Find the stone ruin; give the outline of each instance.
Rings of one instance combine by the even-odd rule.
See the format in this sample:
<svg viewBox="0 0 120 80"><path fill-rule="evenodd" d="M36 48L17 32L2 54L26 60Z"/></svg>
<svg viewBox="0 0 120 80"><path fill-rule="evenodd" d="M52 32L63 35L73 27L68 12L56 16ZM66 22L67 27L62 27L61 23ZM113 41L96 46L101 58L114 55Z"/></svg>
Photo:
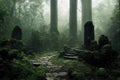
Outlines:
<svg viewBox="0 0 120 80"><path fill-rule="evenodd" d="M75 56L77 55L79 60L83 60L87 63L94 66L99 67L109 68L109 67L113 66L113 63L116 62L117 59L119 54L112 48L111 43L108 38L107 36L103 35L100 36L97 42L96 40L95 42L94 37L94 27L92 21L89 21L85 24L84 29L84 50L78 49L74 49L65 47L63 52L60 53L60 56L64 57L63 58L67 55L71 56L75 55Z"/></svg>
<svg viewBox="0 0 120 80"><path fill-rule="evenodd" d="M15 27L12 32L11 38L13 39L20 40L22 39L22 31L20 27L19 26L15 26Z"/></svg>
<svg viewBox="0 0 120 80"><path fill-rule="evenodd" d="M84 48L86 49L90 49L91 40L92 42L94 39L94 26L92 21L88 21L84 26Z"/></svg>

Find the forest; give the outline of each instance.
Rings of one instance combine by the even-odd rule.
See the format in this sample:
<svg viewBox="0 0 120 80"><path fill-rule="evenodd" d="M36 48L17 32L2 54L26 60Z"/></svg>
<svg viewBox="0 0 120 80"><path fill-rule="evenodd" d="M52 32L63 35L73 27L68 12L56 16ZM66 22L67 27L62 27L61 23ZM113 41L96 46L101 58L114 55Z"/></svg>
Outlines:
<svg viewBox="0 0 120 80"><path fill-rule="evenodd" d="M0 80L120 80L120 0L0 0Z"/></svg>

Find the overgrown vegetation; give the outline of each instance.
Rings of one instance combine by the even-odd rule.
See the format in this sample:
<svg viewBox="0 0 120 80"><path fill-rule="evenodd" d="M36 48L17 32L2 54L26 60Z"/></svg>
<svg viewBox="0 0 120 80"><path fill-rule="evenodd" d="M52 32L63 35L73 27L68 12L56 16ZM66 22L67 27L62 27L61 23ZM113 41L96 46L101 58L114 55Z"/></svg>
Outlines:
<svg viewBox="0 0 120 80"><path fill-rule="evenodd" d="M111 27L109 28L108 33L109 37L110 37L113 44L112 44L115 49L119 51L120 49L119 45L120 47L120 10L119 6L116 6L115 10L114 11L114 16L112 18L111 23ZM114 33L113 34L113 32L114 32ZM111 35L111 33L112 33L112 34Z"/></svg>
<svg viewBox="0 0 120 80"><path fill-rule="evenodd" d="M112 13L114 5L118 3L113 0L114 4L113 2L108 0L101 0L101 4L98 4L100 0L94 5L98 7L92 8L93 4L92 5L92 0L80 0L82 1L86 1L82 3L82 10L79 10L81 8L78 4L77 0L70 0L70 10L69 15L68 14L63 17L63 15L58 15L59 9L57 8L57 4L60 1L52 0L49 4L50 0L0 0L0 79L3 80L46 80L46 72L50 72L49 69L57 69L51 71L59 73L61 69L67 73L67 79L70 80L120 80L120 53L119 55L120 49L120 0L119 1L119 6L117 5L115 9L113 14ZM78 25L82 24L82 29L78 32L79 30L77 26L77 17L78 10L83 14L81 19L81 14L78 14L80 18ZM98 41L95 41L94 36L94 26L97 31L95 37L98 35L101 35ZM59 26L63 28L62 34L59 30ZM84 46L83 43L83 28L84 30ZM30 63L30 59L32 63L32 61L36 61L36 64ZM66 16L68 16L69 16L69 22L65 20L68 20ZM91 26L92 20L95 25ZM49 15L48 11L51 12L51 17ZM63 2L58 7L65 4ZM64 47L63 52L59 53ZM64 18L60 21L58 18ZM49 24L49 16L51 19ZM88 25L84 24L88 21ZM43 59L39 59L44 55ZM107 34L108 36L103 35L101 34ZM51 11L48 10L49 6ZM65 28L69 26L69 29ZM52 54L51 51L55 51ZM93 15L93 21L92 18L92 13ZM111 8L108 10L109 6ZM45 66L48 68L46 70ZM64 13L64 10L61 12ZM59 20L60 25L58 24ZM66 1L68 0L64 0L62 1ZM111 17L111 21L109 18ZM71 57L68 56L72 56L72 60ZM78 35L79 32L79 37ZM86 26L86 30L85 27Z"/></svg>
<svg viewBox="0 0 120 80"><path fill-rule="evenodd" d="M46 75L46 70L45 68L41 66L37 67L35 67L29 62L29 58L24 51L20 50L22 46L21 47L16 49L17 48L13 46L13 44L11 44L12 40L7 41L3 40L5 41L1 41L0 44L0 64L1 62L0 67L0 74L1 80L39 80L37 79L43 80L47 80L45 79ZM17 44L15 43L18 41L14 40L14 44L16 44L17 47L18 46L21 44Z"/></svg>

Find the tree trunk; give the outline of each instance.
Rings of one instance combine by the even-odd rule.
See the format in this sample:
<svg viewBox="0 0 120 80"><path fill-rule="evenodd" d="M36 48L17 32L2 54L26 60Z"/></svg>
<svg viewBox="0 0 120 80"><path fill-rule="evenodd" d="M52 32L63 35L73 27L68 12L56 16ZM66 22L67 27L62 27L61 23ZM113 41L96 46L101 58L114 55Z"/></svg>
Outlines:
<svg viewBox="0 0 120 80"><path fill-rule="evenodd" d="M51 21L50 34L51 42L50 40L51 45L50 43L51 49L56 50L59 48L59 41L58 43L59 39L59 33L57 28L58 24L58 20L57 9L57 0L51 0Z"/></svg>
<svg viewBox="0 0 120 80"><path fill-rule="evenodd" d="M85 23L89 21L92 21L92 1L90 0L81 0L82 4L82 25L84 28Z"/></svg>
<svg viewBox="0 0 120 80"><path fill-rule="evenodd" d="M120 0L119 1L119 11L120 9Z"/></svg>
<svg viewBox="0 0 120 80"><path fill-rule="evenodd" d="M69 20L70 24L70 37L73 38L77 38L77 0L70 0L70 17L69 18L70 22Z"/></svg>
<svg viewBox="0 0 120 80"><path fill-rule="evenodd" d="M54 33L57 34L55 33L59 34L57 27L58 23L57 10L57 0L51 0L51 25L50 32L52 33Z"/></svg>
<svg viewBox="0 0 120 80"><path fill-rule="evenodd" d="M82 6L82 34L81 32L82 36L82 40L85 41L83 40L84 38L83 39L84 34L84 26L86 22L91 21L92 21L92 0L81 0Z"/></svg>

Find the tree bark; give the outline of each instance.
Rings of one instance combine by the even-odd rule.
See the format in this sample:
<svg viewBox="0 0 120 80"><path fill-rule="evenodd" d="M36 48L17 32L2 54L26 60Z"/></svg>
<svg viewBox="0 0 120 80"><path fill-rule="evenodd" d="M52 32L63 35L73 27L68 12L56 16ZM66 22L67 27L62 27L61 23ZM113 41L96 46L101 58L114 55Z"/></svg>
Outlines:
<svg viewBox="0 0 120 80"><path fill-rule="evenodd" d="M70 25L70 37L75 38L77 38L77 0L70 0L70 15L69 19Z"/></svg>
<svg viewBox="0 0 120 80"><path fill-rule="evenodd" d="M120 9L120 0L118 0L119 4L119 11Z"/></svg>
<svg viewBox="0 0 120 80"><path fill-rule="evenodd" d="M85 23L89 21L92 21L92 1L90 0L81 0L82 4L82 25L84 28Z"/></svg>
<svg viewBox="0 0 120 80"><path fill-rule="evenodd" d="M51 5L51 20L50 24L51 22L50 33L51 43L50 41L51 45L50 43L51 49L56 50L59 48L59 41L58 43L59 39L59 33L57 28L58 24L58 20L57 7L57 0L52 0L50 1Z"/></svg>
<svg viewBox="0 0 120 80"><path fill-rule="evenodd" d="M84 37L83 39L84 35L84 26L86 22L91 21L92 21L92 0L81 0L82 6L82 34L81 32L82 36L82 41L84 41Z"/></svg>
<svg viewBox="0 0 120 80"><path fill-rule="evenodd" d="M50 31L51 33L55 33L59 34L58 29L57 30L58 23L57 10L57 0L51 0L51 26Z"/></svg>

